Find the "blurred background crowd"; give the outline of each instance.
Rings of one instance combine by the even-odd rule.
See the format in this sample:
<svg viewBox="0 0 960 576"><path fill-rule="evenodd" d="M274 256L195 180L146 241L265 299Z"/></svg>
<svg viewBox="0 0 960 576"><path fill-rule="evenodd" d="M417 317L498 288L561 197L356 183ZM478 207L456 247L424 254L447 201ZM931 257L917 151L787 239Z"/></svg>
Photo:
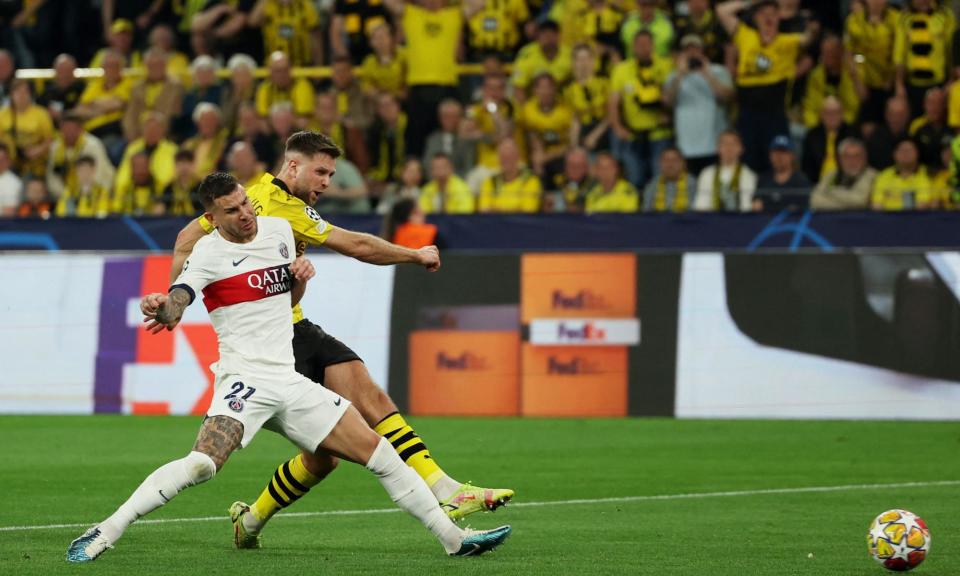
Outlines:
<svg viewBox="0 0 960 576"><path fill-rule="evenodd" d="M960 208L957 175L960 158L960 50L952 4L935 0L762 0L758 1L554 0L159 0L0 0L0 215L7 217L104 217L114 215L192 215L203 212L194 189L201 178L214 170L229 170L248 186L278 169L285 139L300 128L328 133L344 149L333 184L315 207L323 213L394 213L401 220L432 213L547 212L779 211L783 209L920 210Z"/></svg>

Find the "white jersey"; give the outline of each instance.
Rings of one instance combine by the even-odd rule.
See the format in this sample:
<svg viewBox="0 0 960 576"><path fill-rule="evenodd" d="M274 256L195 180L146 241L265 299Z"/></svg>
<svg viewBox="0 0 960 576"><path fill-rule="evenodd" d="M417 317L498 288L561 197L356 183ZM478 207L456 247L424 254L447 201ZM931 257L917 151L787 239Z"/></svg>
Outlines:
<svg viewBox="0 0 960 576"><path fill-rule="evenodd" d="M257 220L258 232L252 241L243 244L227 241L216 231L199 240L171 289L178 287L190 292L191 302L200 291L218 337L220 358L211 368L215 374L244 374L269 379L296 379L292 342L293 329L290 291L294 280L288 268L295 258L295 242L290 224L282 218L259 216Z"/></svg>

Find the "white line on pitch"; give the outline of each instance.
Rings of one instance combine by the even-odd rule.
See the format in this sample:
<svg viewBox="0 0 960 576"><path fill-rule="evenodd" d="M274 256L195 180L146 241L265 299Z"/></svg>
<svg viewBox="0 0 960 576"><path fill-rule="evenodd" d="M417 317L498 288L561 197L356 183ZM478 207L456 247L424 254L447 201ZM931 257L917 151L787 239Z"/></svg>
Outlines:
<svg viewBox="0 0 960 576"><path fill-rule="evenodd" d="M880 484L862 484L765 489L696 493L688 493L567 500L511 503L509 507L536 507L593 504L720 498L748 496L815 493L933 487L954 486L960 485L960 480L944 480L942 481L926 481ZM281 514L275 518L288 518L383 514L400 512L399 508L383 508L360 510L336 510L313 512L292 512ZM94 524L93 522L81 523L18 526L0 526L0 532L13 532L48 529L86 528ZM156 524L225 521L226 515L218 516L139 520L137 524Z"/></svg>

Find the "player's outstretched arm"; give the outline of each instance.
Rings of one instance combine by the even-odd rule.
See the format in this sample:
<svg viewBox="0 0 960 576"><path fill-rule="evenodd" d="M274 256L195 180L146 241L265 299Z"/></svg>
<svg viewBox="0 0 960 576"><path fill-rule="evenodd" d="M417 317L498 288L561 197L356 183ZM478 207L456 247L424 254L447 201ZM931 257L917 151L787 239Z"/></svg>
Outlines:
<svg viewBox="0 0 960 576"><path fill-rule="evenodd" d="M439 269L441 265L438 247L434 246L429 246L416 250L394 244L373 235L355 232L335 227L331 232L323 245L341 254L352 257L369 264L380 265L402 264L407 263L421 265L431 272Z"/></svg>
<svg viewBox="0 0 960 576"><path fill-rule="evenodd" d="M191 301L191 296L185 289L177 287L168 294L153 293L142 297L140 308L144 316L144 322L147 323L146 330L155 335L165 329L172 330L179 322L184 311Z"/></svg>
<svg viewBox="0 0 960 576"><path fill-rule="evenodd" d="M197 219L193 219L178 234L174 249L170 277L170 282L174 283L182 271L183 265L186 260L190 255L197 241L208 234L199 223Z"/></svg>
<svg viewBox="0 0 960 576"><path fill-rule="evenodd" d="M290 264L290 272L294 279L291 291L292 305L295 306L300 302L305 292L307 282L315 276L315 269L311 262L307 259L301 256L296 258L294 262Z"/></svg>

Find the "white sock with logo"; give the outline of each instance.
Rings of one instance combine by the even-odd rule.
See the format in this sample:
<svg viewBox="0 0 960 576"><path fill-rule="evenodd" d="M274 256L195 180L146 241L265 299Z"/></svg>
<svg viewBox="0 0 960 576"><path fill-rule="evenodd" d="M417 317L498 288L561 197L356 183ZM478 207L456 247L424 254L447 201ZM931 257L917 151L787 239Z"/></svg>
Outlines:
<svg viewBox="0 0 960 576"><path fill-rule="evenodd" d="M111 544L116 542L133 522L170 501L183 489L205 482L216 474L216 466L212 459L204 453L193 451L186 457L166 464L157 469L145 479L124 504L119 507L116 512L99 525L101 532Z"/></svg>
<svg viewBox="0 0 960 576"><path fill-rule="evenodd" d="M460 547L464 532L451 521L439 506L437 501L426 484L415 471L404 463L387 439L381 437L378 445L366 466L378 479L393 501L402 509L420 520L440 541L448 553L456 552Z"/></svg>

